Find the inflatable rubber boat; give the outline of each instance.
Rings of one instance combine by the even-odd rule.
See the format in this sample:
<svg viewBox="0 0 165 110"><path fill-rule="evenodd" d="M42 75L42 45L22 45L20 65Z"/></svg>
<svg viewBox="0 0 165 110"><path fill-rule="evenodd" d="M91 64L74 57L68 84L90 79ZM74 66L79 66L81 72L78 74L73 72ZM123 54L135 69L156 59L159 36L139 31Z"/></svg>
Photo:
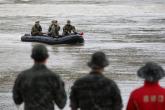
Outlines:
<svg viewBox="0 0 165 110"><path fill-rule="evenodd" d="M55 38L48 36L32 36L29 34L25 34L25 35L21 37L21 41L26 42L38 42L45 43L50 45L61 44L83 44L84 42L83 33L79 33L81 34L73 34L66 36L62 36Z"/></svg>

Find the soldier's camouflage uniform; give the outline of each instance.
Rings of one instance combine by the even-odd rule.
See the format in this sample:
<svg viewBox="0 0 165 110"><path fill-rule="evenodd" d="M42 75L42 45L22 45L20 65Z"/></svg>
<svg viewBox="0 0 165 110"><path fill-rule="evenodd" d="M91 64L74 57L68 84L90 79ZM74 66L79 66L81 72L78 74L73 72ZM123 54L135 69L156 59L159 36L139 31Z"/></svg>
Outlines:
<svg viewBox="0 0 165 110"><path fill-rule="evenodd" d="M60 27L61 26L52 24L49 26L48 33L49 31L49 36L54 37L58 37L59 35Z"/></svg>
<svg viewBox="0 0 165 110"><path fill-rule="evenodd" d="M64 89L64 83L60 78L60 77L48 69L45 65L41 64L35 64L32 68L22 72L17 78L13 89L13 97L15 104L19 105L23 103L24 101L24 110L54 110L54 104L55 104L60 108L62 109L65 106L66 102L66 93Z"/></svg>
<svg viewBox="0 0 165 110"><path fill-rule="evenodd" d="M71 105L72 110L76 110L80 108L80 110L121 110L122 108L122 101L119 89L115 82L107 78L102 74L94 72L91 72L90 74L84 77L77 80L72 87L71 90L70 100L71 102L70 107Z"/></svg>
<svg viewBox="0 0 165 110"><path fill-rule="evenodd" d="M31 30L31 35L33 36L42 35L42 28L39 24L39 26L34 25Z"/></svg>
<svg viewBox="0 0 165 110"><path fill-rule="evenodd" d="M66 24L63 28L63 35L68 35L72 33L72 32L75 33L76 31L75 26Z"/></svg>

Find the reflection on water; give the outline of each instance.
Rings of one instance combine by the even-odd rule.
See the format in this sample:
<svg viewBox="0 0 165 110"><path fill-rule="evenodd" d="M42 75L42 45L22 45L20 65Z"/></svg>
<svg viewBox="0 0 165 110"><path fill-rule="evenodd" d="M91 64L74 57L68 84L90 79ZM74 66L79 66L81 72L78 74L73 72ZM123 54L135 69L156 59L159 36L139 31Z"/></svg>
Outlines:
<svg viewBox="0 0 165 110"><path fill-rule="evenodd" d="M48 61L48 67L62 76L67 84L68 92L73 81L77 78L86 74L90 71L86 64L90 58L91 54L97 51L104 51L107 55L110 61L110 66L106 68L105 75L110 78L115 79L119 85L123 94L124 104L126 104L130 91L135 87L141 85L142 81L136 77L136 71L144 62L151 61L155 61L165 67L165 62L164 58L165 52L165 13L164 15L165 6L164 8L165 0L135 0L111 0L85 0L81 1L77 0L0 0L0 42L0 83L0 110L13 110L14 105L11 99L11 94L10 92L12 88L14 79L19 72L32 66L33 62L30 57L32 46L37 43L26 43L20 41L20 37L25 33L29 33L32 26L36 20L40 20L44 31L46 32L51 21L56 18L59 22L61 27L63 27L67 19L71 19L73 24L76 26L79 32L84 32L85 43L83 46L63 45L46 45L49 50L50 57ZM162 85L165 82L163 78ZM9 91L9 93L5 92Z"/></svg>

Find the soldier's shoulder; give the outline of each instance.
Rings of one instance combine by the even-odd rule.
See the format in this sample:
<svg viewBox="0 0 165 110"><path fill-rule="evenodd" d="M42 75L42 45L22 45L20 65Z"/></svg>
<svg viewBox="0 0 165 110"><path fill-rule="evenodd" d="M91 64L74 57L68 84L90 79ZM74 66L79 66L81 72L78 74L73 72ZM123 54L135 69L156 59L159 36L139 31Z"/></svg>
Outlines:
<svg viewBox="0 0 165 110"><path fill-rule="evenodd" d="M113 80L109 78L104 76L103 79L104 83L105 83L112 86L112 87L116 87L117 85L117 83Z"/></svg>
<svg viewBox="0 0 165 110"><path fill-rule="evenodd" d="M33 69L30 68L28 69L26 69L20 72L20 75L23 75L28 73Z"/></svg>
<svg viewBox="0 0 165 110"><path fill-rule="evenodd" d="M95 79L96 79L94 75L89 74L87 75L86 75L76 80L74 84L76 85L80 85L84 84L95 81Z"/></svg>
<svg viewBox="0 0 165 110"><path fill-rule="evenodd" d="M87 80L89 80L89 75L85 75L87 76L84 76L76 80L74 84L77 85L82 83L86 81Z"/></svg>
<svg viewBox="0 0 165 110"><path fill-rule="evenodd" d="M57 79L62 79L59 77L61 76L57 74L57 72L52 71L52 70L47 68L47 75L50 77Z"/></svg>
<svg viewBox="0 0 165 110"><path fill-rule="evenodd" d="M67 24L65 24L64 27L67 27Z"/></svg>
<svg viewBox="0 0 165 110"><path fill-rule="evenodd" d="M30 73L31 69L27 69L22 71L17 75L17 79L21 79L25 77L26 75Z"/></svg>
<svg viewBox="0 0 165 110"><path fill-rule="evenodd" d="M52 24L50 24L49 27L50 28L54 25Z"/></svg>
<svg viewBox="0 0 165 110"><path fill-rule="evenodd" d="M32 28L35 28L35 25L33 25Z"/></svg>
<svg viewBox="0 0 165 110"><path fill-rule="evenodd" d="M76 27L74 25L70 25L74 28Z"/></svg>

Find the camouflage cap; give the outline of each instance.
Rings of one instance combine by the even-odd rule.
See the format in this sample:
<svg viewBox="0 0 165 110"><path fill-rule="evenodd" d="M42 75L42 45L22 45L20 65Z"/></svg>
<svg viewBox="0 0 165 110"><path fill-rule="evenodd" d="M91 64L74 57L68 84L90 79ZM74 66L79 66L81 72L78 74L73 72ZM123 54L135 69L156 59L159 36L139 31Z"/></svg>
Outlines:
<svg viewBox="0 0 165 110"><path fill-rule="evenodd" d="M52 20L52 23L57 23L59 21L56 20Z"/></svg>
<svg viewBox="0 0 165 110"><path fill-rule="evenodd" d="M49 54L48 56L48 51L46 47L44 45L38 44L33 47L31 56L34 60L39 62L43 61L48 58Z"/></svg>
<svg viewBox="0 0 165 110"><path fill-rule="evenodd" d="M67 23L71 23L71 21L69 20L67 20Z"/></svg>
<svg viewBox="0 0 165 110"><path fill-rule="evenodd" d="M93 54L91 58L91 60L92 61L88 62L88 66L94 69L97 68L103 68L109 65L109 62L105 54L106 53L101 52L97 52Z"/></svg>
<svg viewBox="0 0 165 110"><path fill-rule="evenodd" d="M165 73L162 67L159 65L153 62L147 62L145 65L138 70L137 75L142 78L146 80L146 81L153 82L160 80L161 78L165 76Z"/></svg>

